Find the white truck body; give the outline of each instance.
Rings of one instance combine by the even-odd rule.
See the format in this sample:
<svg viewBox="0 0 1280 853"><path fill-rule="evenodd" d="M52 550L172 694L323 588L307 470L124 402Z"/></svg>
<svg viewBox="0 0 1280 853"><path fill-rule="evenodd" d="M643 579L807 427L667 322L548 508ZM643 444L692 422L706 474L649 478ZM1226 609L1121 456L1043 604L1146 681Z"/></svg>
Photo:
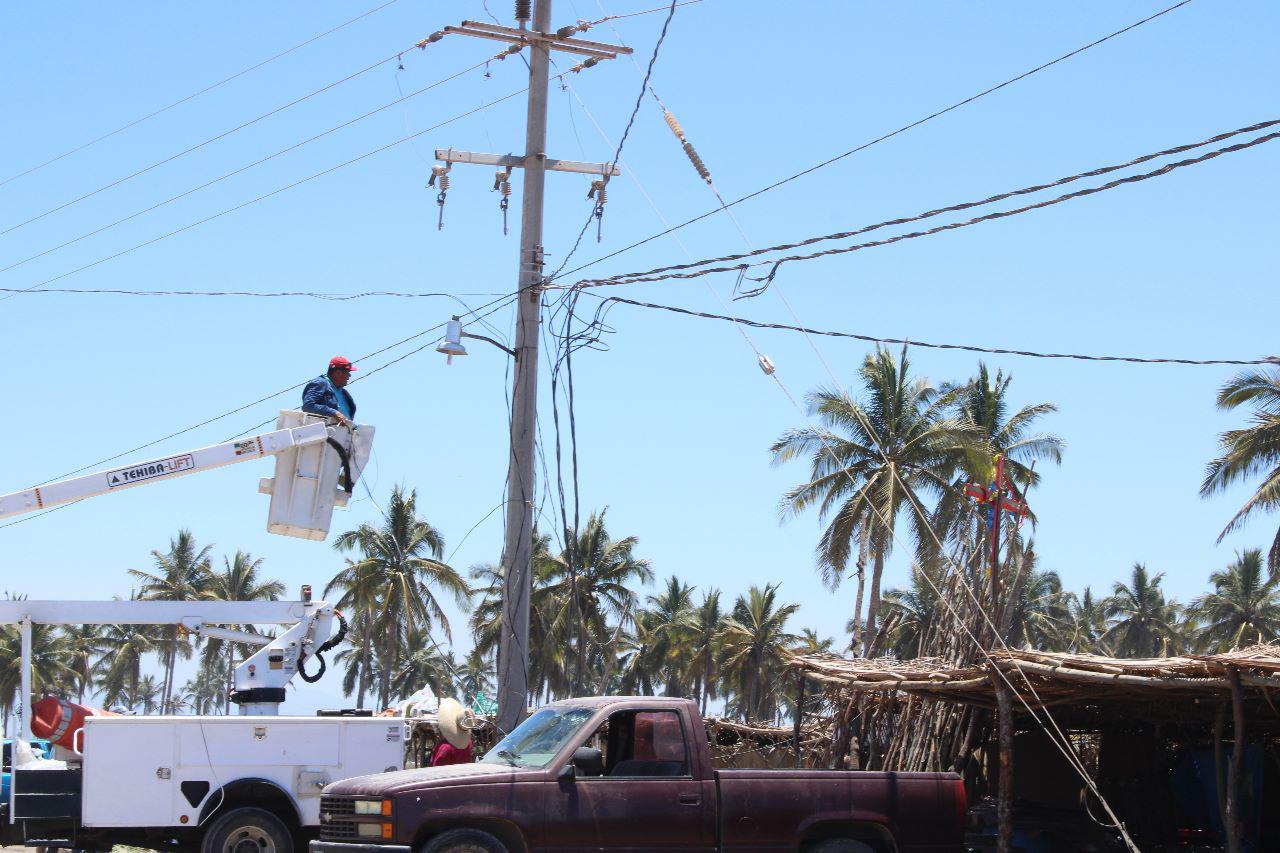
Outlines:
<svg viewBox="0 0 1280 853"><path fill-rule="evenodd" d="M89 717L85 722L83 746L83 783L81 824L87 829L153 827L196 828L203 814L217 808L223 788L241 780L258 780L272 784L292 800L302 826L318 826L321 789L330 781L403 768L405 724L401 717L258 717L160 716L156 717Z"/></svg>

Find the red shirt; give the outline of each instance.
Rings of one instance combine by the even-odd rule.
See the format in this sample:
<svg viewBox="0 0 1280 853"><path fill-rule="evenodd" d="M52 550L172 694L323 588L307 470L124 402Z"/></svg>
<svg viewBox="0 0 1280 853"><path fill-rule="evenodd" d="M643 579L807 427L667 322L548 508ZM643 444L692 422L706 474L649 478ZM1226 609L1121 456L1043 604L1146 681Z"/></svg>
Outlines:
<svg viewBox="0 0 1280 853"><path fill-rule="evenodd" d="M441 740L433 752L430 761L430 766L436 766L471 763L473 759L472 747L470 743L465 749L458 749L445 740Z"/></svg>

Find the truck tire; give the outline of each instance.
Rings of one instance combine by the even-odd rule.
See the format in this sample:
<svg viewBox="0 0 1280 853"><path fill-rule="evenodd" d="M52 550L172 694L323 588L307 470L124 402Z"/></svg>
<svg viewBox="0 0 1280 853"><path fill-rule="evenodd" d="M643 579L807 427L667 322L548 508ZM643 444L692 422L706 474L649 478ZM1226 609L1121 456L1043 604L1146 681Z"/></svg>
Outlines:
<svg viewBox="0 0 1280 853"><path fill-rule="evenodd" d="M830 839L816 844L809 848L809 853L876 853L871 847L862 842L849 839Z"/></svg>
<svg viewBox="0 0 1280 853"><path fill-rule="evenodd" d="M200 853L293 853L293 843L291 834L283 823L276 815L262 809L240 806L215 819L201 838Z"/></svg>
<svg viewBox="0 0 1280 853"><path fill-rule="evenodd" d="M508 853L508 848L495 836L478 829L455 829L443 833L430 840L424 848L423 853Z"/></svg>

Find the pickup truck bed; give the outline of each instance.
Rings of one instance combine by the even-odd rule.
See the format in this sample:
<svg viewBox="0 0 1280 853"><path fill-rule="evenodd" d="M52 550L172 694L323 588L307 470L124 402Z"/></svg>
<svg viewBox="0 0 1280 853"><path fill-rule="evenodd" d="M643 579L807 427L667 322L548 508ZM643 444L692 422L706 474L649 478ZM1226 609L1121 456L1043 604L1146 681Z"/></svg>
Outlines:
<svg viewBox="0 0 1280 853"><path fill-rule="evenodd" d="M832 853L960 853L966 805L961 779L952 774L801 770L713 770L698 708L688 700L647 697L609 697L565 701L540 709L477 763L372 775L335 783L325 788L321 805L321 839L311 844L311 853L507 853L513 851L799 850Z"/></svg>

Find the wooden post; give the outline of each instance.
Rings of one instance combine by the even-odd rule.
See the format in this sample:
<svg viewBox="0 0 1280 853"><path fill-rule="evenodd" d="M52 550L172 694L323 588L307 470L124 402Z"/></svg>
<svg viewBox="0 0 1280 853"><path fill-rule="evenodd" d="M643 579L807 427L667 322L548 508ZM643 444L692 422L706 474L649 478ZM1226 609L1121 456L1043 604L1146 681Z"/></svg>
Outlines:
<svg viewBox="0 0 1280 853"><path fill-rule="evenodd" d="M1242 690L1239 671L1234 667L1226 667L1227 679L1230 685L1233 716L1233 745L1227 782L1225 827L1228 853L1240 853L1243 849L1243 816L1241 812L1241 787L1244 756L1246 749L1246 740Z"/></svg>
<svg viewBox="0 0 1280 853"><path fill-rule="evenodd" d="M1226 780L1224 750L1226 704L1225 700L1219 703L1215 716L1213 735L1215 788L1217 793L1219 816L1225 831L1229 821L1226 796Z"/></svg>
<svg viewBox="0 0 1280 853"><path fill-rule="evenodd" d="M797 769L801 767L801 734L806 682L803 669L797 669L797 698L795 722L793 735L794 765Z"/></svg>
<svg viewBox="0 0 1280 853"><path fill-rule="evenodd" d="M997 853L1012 853L1013 818L1012 814L1013 784L1013 735L1012 698L1008 687L997 674L993 679L996 689L999 757L998 797L997 802L998 832Z"/></svg>

